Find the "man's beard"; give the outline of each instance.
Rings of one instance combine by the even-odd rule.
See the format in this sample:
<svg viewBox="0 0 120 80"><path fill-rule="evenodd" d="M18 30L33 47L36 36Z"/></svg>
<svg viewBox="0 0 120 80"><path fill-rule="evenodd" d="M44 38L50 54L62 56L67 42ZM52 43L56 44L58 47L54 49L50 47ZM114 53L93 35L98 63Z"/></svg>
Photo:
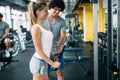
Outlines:
<svg viewBox="0 0 120 80"><path fill-rule="evenodd" d="M0 19L0 22L2 22L2 19Z"/></svg>

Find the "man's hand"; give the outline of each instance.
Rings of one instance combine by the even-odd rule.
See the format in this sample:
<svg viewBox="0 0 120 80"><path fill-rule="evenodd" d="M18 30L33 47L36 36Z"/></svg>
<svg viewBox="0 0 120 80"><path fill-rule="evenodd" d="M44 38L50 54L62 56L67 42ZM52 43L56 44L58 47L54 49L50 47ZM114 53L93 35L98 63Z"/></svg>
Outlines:
<svg viewBox="0 0 120 80"><path fill-rule="evenodd" d="M59 61L59 59L56 55L54 58L53 56L54 61Z"/></svg>
<svg viewBox="0 0 120 80"><path fill-rule="evenodd" d="M54 47L56 51L56 52L60 52L62 48L63 47L57 45L55 46Z"/></svg>
<svg viewBox="0 0 120 80"><path fill-rule="evenodd" d="M58 57L51 53L51 57L55 60L53 61L58 61L59 60Z"/></svg>

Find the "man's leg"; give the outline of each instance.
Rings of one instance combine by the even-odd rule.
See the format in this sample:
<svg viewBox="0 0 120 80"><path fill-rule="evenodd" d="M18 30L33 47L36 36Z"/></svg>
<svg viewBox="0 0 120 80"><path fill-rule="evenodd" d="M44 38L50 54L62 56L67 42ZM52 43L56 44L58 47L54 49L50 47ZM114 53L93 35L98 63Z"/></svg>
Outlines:
<svg viewBox="0 0 120 80"><path fill-rule="evenodd" d="M62 58L60 60L60 66L56 72L57 76L57 80L64 80L63 70L64 66L64 59L62 55Z"/></svg>
<svg viewBox="0 0 120 80"><path fill-rule="evenodd" d="M9 53L10 43L10 39L9 38L5 38L4 40L4 44L6 48L5 49L6 57L10 57L10 51Z"/></svg>
<svg viewBox="0 0 120 80"><path fill-rule="evenodd" d="M8 49L10 48L10 39L9 38L5 38L4 42L7 50Z"/></svg>
<svg viewBox="0 0 120 80"><path fill-rule="evenodd" d="M58 70L56 71L57 75L57 80L64 80L63 71L64 70Z"/></svg>
<svg viewBox="0 0 120 80"><path fill-rule="evenodd" d="M63 72L64 64L64 59L62 55L62 58L60 60L60 65L56 72L57 76L57 80L64 80ZM50 71L54 71L54 70L49 64L48 67L48 76ZM58 56L60 54L55 54L55 56ZM51 60L53 60L54 61L52 57Z"/></svg>

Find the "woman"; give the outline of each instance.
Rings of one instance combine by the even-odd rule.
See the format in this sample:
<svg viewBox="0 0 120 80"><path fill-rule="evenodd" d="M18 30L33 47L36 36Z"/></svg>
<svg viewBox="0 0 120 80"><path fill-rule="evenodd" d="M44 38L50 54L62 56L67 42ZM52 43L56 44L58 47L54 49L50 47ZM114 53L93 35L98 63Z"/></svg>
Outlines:
<svg viewBox="0 0 120 80"><path fill-rule="evenodd" d="M30 2L28 9L29 15L29 19L31 31L33 41L36 52L35 53L32 57L30 63L30 70L33 75L33 80L48 80L48 74L47 76L48 70L48 65L49 63L52 67L57 68L59 67L60 63L58 62L54 62L49 59L52 45L53 36L52 32L45 27L43 23L43 19L44 21L47 17L48 13L47 10L48 12L47 8L47 4L43 2L40 3Z"/></svg>

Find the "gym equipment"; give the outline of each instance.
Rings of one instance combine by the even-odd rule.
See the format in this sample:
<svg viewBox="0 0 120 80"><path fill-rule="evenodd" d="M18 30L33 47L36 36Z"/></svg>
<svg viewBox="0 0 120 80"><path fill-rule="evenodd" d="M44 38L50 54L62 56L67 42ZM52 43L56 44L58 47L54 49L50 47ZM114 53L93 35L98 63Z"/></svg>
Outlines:
<svg viewBox="0 0 120 80"><path fill-rule="evenodd" d="M19 38L18 38L16 30L14 30L10 29L10 32L8 36L6 36L10 39L11 47L9 49L9 56L6 56L5 47L5 45L0 44L0 62L3 62L3 64L4 65L0 66L2 71L2 68L6 68L4 67L6 66L10 63L12 62L16 62L20 60L13 60L13 56L16 56L18 53L20 48L19 45L20 45L19 42Z"/></svg>
<svg viewBox="0 0 120 80"><path fill-rule="evenodd" d="M20 44L19 36L18 35L17 30L10 29L10 33L8 35L9 40L10 38L11 45L10 50L12 54L12 56L15 56L19 53L21 45Z"/></svg>
<svg viewBox="0 0 120 80"><path fill-rule="evenodd" d="M67 34L67 44L68 42L67 46L74 47L84 47L83 43L85 42L83 42L84 36L83 24L80 22L78 22L78 14L76 13L69 13L71 14L67 14L65 17L67 25L68 23Z"/></svg>
<svg viewBox="0 0 120 80"><path fill-rule="evenodd" d="M0 45L0 62L3 62L3 64L4 65L0 66L0 70L3 70L1 69L5 68L5 65L6 67L9 63L13 62L16 62L20 60L13 60L12 52L8 52L11 54L8 56L6 56L5 47L2 47L5 45Z"/></svg>
<svg viewBox="0 0 120 80"><path fill-rule="evenodd" d="M67 44L65 48L64 52L74 52L75 54L74 58L70 58L64 57L64 61L66 64L76 62L78 62L80 66L83 71L84 75L85 75L84 80L88 80L88 71L85 65L84 66L84 61L89 59L92 57L90 56L79 56L76 54L84 49L84 40L83 42L84 37L84 33L83 26L82 22L78 22L78 14L76 13L69 13L71 14L67 14L65 17L66 21L66 23L68 23L67 33L67 37L66 42Z"/></svg>
<svg viewBox="0 0 120 80"><path fill-rule="evenodd" d="M114 60L109 67L110 71L111 70L114 77L119 77L119 68L118 70L117 66L116 62L117 64L116 60Z"/></svg>
<svg viewBox="0 0 120 80"><path fill-rule="evenodd" d="M119 63L120 59L120 30L119 26L120 28L120 23L118 22L120 19L120 9L119 11L120 5L119 6L120 2L119 0L114 1L112 0L107 0L107 5L108 3L106 10L106 20L107 20L105 24L106 24L107 28L106 35L106 37L100 34L100 35L97 36L100 38L100 36L105 37L100 39L104 42L100 42L103 43L99 46L98 47L102 46L101 52L105 51L103 50L106 49L105 53L108 53L104 55L104 52L102 55L104 58L106 55L106 60L103 62L106 62L106 65L103 66L103 65L100 67L107 71L104 75L102 74L98 74L101 75L108 80L120 80L120 73L119 75L120 70L119 72L120 66L120 61Z"/></svg>
<svg viewBox="0 0 120 80"><path fill-rule="evenodd" d="M70 56L70 58L66 57L64 57L64 60L65 64L69 65L67 64L69 63L78 62L83 72L84 76L84 80L88 80L88 70L85 65L84 62L85 61L93 58L90 56L78 56L78 52L83 51L83 48L77 47L65 47L64 53L65 52L74 52L75 54L75 56L71 58Z"/></svg>
<svg viewBox="0 0 120 80"><path fill-rule="evenodd" d="M3 62L3 65L1 66L0 67L5 67L10 61L11 63L12 58L12 54L10 52L10 56L7 57L5 54L6 54L5 51L5 46L4 46L0 44L0 62ZM6 62L8 63L5 63Z"/></svg>
<svg viewBox="0 0 120 80"><path fill-rule="evenodd" d="M99 62L102 64L106 64L107 60L106 61L107 55L107 33L99 32L98 33L98 54Z"/></svg>

